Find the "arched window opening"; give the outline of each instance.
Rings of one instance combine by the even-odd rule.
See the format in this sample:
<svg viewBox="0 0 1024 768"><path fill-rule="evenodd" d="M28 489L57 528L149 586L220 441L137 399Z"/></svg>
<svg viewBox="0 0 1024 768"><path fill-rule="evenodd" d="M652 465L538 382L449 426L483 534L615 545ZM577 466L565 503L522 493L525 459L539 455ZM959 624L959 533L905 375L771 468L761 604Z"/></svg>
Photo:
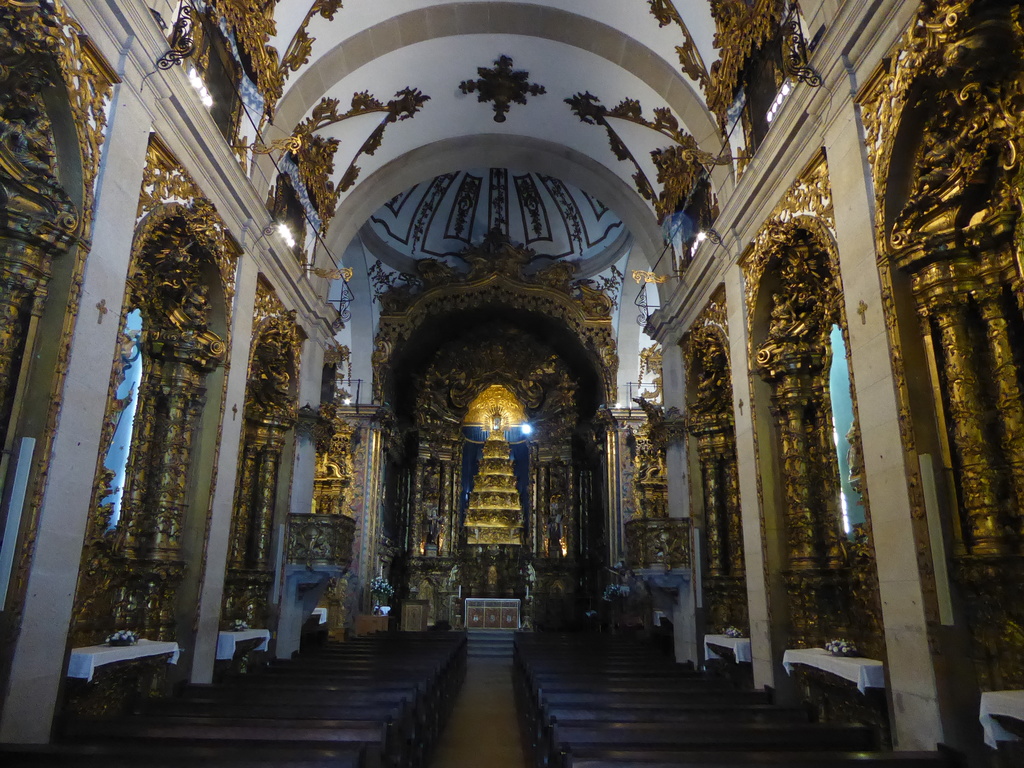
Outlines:
<svg viewBox="0 0 1024 768"><path fill-rule="evenodd" d="M139 393L143 371L143 346L142 342L143 320L141 310L137 308L127 314L121 336L116 364L121 367L117 375L119 382L115 391L116 406L118 410L113 436L102 466L113 475L108 486L111 492L100 501L102 505L110 505L111 512L107 526L108 531L116 528L120 519L125 485L125 479L135 427L135 421L139 403Z"/></svg>

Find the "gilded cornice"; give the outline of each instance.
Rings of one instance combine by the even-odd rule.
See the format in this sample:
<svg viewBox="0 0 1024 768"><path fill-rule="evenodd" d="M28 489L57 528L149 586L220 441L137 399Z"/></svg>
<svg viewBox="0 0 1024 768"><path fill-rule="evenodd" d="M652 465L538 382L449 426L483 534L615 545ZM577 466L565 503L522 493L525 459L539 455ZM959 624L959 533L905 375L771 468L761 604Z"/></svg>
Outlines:
<svg viewBox="0 0 1024 768"><path fill-rule="evenodd" d="M735 93L740 84L740 78L748 59L757 48L768 42L778 29L784 15L785 3L781 0L757 0L750 6L746 0L711 0L711 11L716 23L717 30L714 39L714 46L720 50L720 58L711 66L709 82L705 90L707 106L718 118L721 129L725 132L727 125L727 113L733 102Z"/></svg>
<svg viewBox="0 0 1024 768"><path fill-rule="evenodd" d="M675 47L682 71L689 77L700 84L702 88L707 89L710 81L704 63L689 31L675 6L673 0L647 0L651 14L658 20L660 28L674 23L679 29L684 39L683 44Z"/></svg>

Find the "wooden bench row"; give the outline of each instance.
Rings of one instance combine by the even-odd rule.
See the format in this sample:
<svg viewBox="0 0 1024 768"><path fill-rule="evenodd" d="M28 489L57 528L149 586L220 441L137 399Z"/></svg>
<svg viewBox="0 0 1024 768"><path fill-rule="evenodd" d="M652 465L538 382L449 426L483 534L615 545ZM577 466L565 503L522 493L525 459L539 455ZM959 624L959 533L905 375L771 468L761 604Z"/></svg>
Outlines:
<svg viewBox="0 0 1024 768"><path fill-rule="evenodd" d="M51 747L0 750L0 761L6 766L103 766L110 768L201 765L228 768L283 766L287 768L425 768L466 674L466 635L430 633L429 637L407 636L353 642L351 648L328 646L311 651L296 661L274 663L266 673L228 676L222 684L186 686L179 697L147 702L134 715L115 719L78 719L68 722L61 742Z"/></svg>
<svg viewBox="0 0 1024 768"><path fill-rule="evenodd" d="M709 678L651 655L639 641L586 641L587 636L518 635L514 655L514 684L524 732L536 768L622 768L629 765L650 768L738 768L742 766L797 766L801 768L865 767L932 768L949 764L947 756L936 753L880 753L878 734L868 726L810 722L806 709L775 706L767 690L741 690L729 681Z"/></svg>

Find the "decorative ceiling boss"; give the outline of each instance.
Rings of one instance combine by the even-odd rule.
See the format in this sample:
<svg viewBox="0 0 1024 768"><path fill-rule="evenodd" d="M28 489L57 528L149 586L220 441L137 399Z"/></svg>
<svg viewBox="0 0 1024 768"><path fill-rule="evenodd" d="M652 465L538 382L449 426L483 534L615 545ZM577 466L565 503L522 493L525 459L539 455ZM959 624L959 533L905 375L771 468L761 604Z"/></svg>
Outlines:
<svg viewBox="0 0 1024 768"><path fill-rule="evenodd" d="M496 67L492 69L483 67L478 68L479 79L462 81L459 86L463 94L477 93L478 103L492 102L495 114L494 121L500 123L505 122L512 103L527 104L526 95L538 96L546 93L546 87L529 81L529 72L524 70L512 70L513 58L502 54L494 63Z"/></svg>

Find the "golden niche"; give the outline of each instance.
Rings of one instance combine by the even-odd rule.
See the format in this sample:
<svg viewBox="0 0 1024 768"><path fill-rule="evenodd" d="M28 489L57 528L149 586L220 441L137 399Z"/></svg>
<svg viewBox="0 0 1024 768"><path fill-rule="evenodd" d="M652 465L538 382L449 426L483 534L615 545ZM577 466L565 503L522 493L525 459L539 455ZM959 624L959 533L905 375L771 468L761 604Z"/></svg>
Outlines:
<svg viewBox="0 0 1024 768"><path fill-rule="evenodd" d="M522 425L525 421L525 413L522 406L510 390L500 385L492 385L482 392L471 404L464 422L468 426L481 426L488 431L479 468L474 479L465 524L468 545L502 544L507 545L523 545L524 516L513 464L510 445L504 434L507 429Z"/></svg>

